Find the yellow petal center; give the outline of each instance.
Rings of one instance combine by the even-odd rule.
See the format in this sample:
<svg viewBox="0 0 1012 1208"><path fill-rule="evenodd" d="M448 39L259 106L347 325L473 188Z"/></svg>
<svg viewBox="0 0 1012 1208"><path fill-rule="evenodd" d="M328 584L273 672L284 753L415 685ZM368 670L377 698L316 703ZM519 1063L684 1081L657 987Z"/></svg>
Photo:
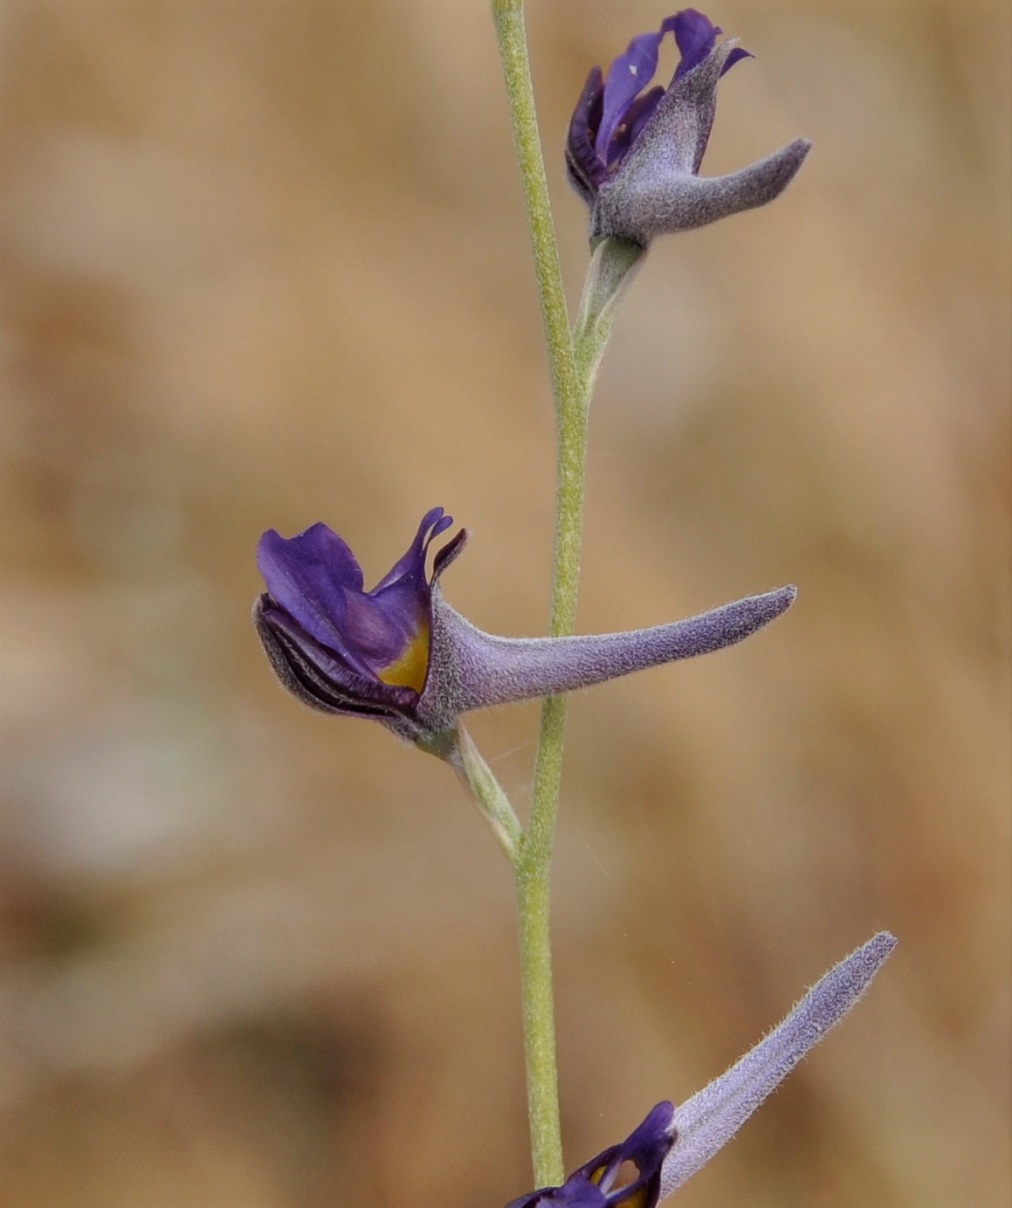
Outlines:
<svg viewBox="0 0 1012 1208"><path fill-rule="evenodd" d="M419 693L424 688L428 667L430 640L429 626L426 622L409 643L399 658L377 673L379 679L387 685L408 687Z"/></svg>

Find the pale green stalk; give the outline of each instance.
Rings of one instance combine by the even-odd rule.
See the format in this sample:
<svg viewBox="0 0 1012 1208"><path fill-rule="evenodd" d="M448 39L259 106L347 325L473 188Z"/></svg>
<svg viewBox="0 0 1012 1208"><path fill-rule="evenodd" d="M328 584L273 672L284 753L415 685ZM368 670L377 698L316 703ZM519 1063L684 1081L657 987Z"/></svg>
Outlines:
<svg viewBox="0 0 1012 1208"><path fill-rule="evenodd" d="M512 120L549 359L557 427L557 475L554 562L550 628L552 637L572 634L575 626L586 474L587 421L592 384L607 337L613 306L588 316L588 306L582 306L575 340L570 330L533 96L522 0L493 0L494 17ZM525 1054L533 1163L536 1186L559 1185L564 1179L560 1124L549 923L551 863L561 778L565 718L564 697L549 697L543 705L530 820L519 844L514 862L518 908Z"/></svg>
<svg viewBox="0 0 1012 1208"><path fill-rule="evenodd" d="M510 862L515 865L522 836L521 826L503 789L464 727L458 726L454 743L447 758L468 790Z"/></svg>

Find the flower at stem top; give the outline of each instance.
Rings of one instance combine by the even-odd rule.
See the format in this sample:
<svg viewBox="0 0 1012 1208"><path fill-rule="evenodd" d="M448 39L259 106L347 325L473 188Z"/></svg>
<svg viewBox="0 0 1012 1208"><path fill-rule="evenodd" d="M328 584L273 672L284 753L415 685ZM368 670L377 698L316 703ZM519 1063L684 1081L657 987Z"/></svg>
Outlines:
<svg viewBox="0 0 1012 1208"><path fill-rule="evenodd" d="M561 1187L545 1188L512 1201L506 1208L652 1208L706 1164L730 1139L795 1066L858 1001L897 943L889 932L880 932L829 971L802 999L785 1019L731 1068L677 1108L666 1102L657 1105L627 1140L608 1149L572 1174ZM622 1178L631 1165L635 1173Z"/></svg>
<svg viewBox="0 0 1012 1208"><path fill-rule="evenodd" d="M716 44L722 30L696 9L685 9L664 20L658 32L640 35L612 62L606 77L598 66L592 69L571 120L566 149L568 179L591 209L591 243L610 236L645 248L656 235L697 228L732 214L766 204L780 194L797 173L811 145L801 138L753 165L727 176L708 178L697 176L715 117L717 83L722 75L741 59L751 56L732 41ZM656 71L660 45L670 31L682 55L668 87L648 87Z"/></svg>
<svg viewBox="0 0 1012 1208"><path fill-rule="evenodd" d="M346 542L321 522L290 539L268 530L258 545L258 564L267 588L254 604L254 622L268 658L284 686L306 704L325 712L378 719L399 735L447 759L457 756L457 718L466 711L571 691L666 662L718 650L742 640L785 611L796 597L793 586L743 599L689 619L636 631L594 636L510 639L487 634L474 627L444 600L438 579L466 545L467 531L461 530L435 554L431 577L426 568L429 545L453 523L440 507L425 514L409 549L374 589L365 591L362 571Z"/></svg>

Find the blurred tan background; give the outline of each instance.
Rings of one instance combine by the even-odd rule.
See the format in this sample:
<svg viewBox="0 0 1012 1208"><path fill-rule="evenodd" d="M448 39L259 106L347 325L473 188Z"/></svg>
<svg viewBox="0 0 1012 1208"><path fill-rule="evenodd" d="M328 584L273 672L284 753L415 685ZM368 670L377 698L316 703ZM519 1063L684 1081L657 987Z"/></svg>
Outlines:
<svg viewBox="0 0 1012 1208"><path fill-rule="evenodd" d="M325 520L347 537L374 583L403 551L425 509L440 503L474 534L445 584L451 602L484 628L509 634L542 632L547 608L553 432L535 298L490 19L482 0L114 4L9 2L0 13L0 617L0 1203L5 1208L165 1206L495 1208L529 1188L510 882L504 862L447 770L368 724L313 716L275 687L248 622L257 535ZM684 1098L749 1047L830 964L884 925L902 944L867 1001L678 1199L680 1205L971 1208L1008 1204L1007 123L1008 28L1005 6L983 0L772 0L762 6L727 0L709 14L759 56L726 78L705 171L731 171L803 133L816 149L794 188L773 207L655 247L621 316L595 407L581 629L649 625L793 580L802 592L790 616L742 648L598 689L572 701L556 895L559 1027L569 1165L623 1136L658 1098ZM568 286L575 299L585 262L586 213L564 184L560 146L585 74L668 13L654 4L531 0L532 46ZM475 719L474 731L521 809L527 809L537 711L526 708Z"/></svg>

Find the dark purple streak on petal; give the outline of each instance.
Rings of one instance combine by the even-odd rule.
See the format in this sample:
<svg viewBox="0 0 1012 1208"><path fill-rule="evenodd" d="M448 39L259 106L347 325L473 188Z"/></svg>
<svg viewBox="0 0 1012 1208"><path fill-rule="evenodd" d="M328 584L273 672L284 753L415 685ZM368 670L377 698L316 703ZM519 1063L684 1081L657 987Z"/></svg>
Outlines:
<svg viewBox="0 0 1012 1208"><path fill-rule="evenodd" d="M396 720L417 702L417 694L401 688L389 688L378 683L366 669L366 676L359 676L331 652L323 648L310 637L285 613L277 609L265 593L257 601L253 615L254 623L269 660L282 684L306 705L323 712L371 717L389 721Z"/></svg>
<svg viewBox="0 0 1012 1208"><path fill-rule="evenodd" d="M260 609L264 620L281 640L304 650L305 656L317 669L320 675L342 686L345 691L354 694L366 692L378 682L373 667L354 646L347 641L343 632L329 642L321 643L301 625L288 611L277 606L268 594L261 597Z"/></svg>
<svg viewBox="0 0 1012 1208"><path fill-rule="evenodd" d="M588 204L592 205L598 187L607 175L604 161L598 157L594 148L596 133L600 125L603 105L603 77L600 67L595 67L591 71L571 119L566 146L566 163L570 183Z"/></svg>

